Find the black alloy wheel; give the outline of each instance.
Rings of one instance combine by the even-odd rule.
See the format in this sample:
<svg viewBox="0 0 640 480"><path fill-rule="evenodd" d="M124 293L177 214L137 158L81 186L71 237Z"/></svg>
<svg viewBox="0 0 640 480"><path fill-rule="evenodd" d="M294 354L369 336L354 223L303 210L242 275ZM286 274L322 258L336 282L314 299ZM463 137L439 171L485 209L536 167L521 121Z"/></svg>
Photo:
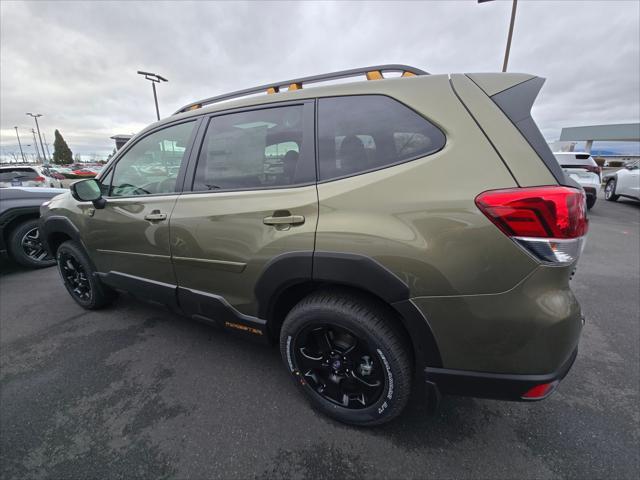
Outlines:
<svg viewBox="0 0 640 480"><path fill-rule="evenodd" d="M81 244L69 240L62 243L56 250L56 256L58 264L58 269L67 290L73 299L82 307L89 310L95 310L103 308L112 303L116 296L116 292L103 283L96 274L92 263Z"/></svg>
<svg viewBox="0 0 640 480"><path fill-rule="evenodd" d="M386 382L382 360L375 350L353 332L344 327L328 324L307 326L295 338L293 347L296 364L303 378L322 398L342 407L352 409L361 409L369 407L379 400L384 391Z"/></svg>
<svg viewBox="0 0 640 480"><path fill-rule="evenodd" d="M10 230L7 240L7 248L11 258L23 266L31 268L42 268L51 266L55 264L56 260L49 255L42 241L42 236L39 230L39 220L36 218L31 218L23 221Z"/></svg>
<svg viewBox="0 0 640 480"><path fill-rule="evenodd" d="M64 251L59 253L58 257L59 269L66 287L71 294L81 303L87 303L91 301L92 295L92 289L88 274L81 263L73 256L65 251Z"/></svg>
<svg viewBox="0 0 640 480"><path fill-rule="evenodd" d="M413 373L410 341L397 324L397 318L388 306L365 293L338 287L329 287L310 294L298 302L287 314L280 330L280 349L282 358L294 381L313 407L336 420L352 425L365 426L381 425L397 417L407 404L410 395Z"/></svg>
<svg viewBox="0 0 640 480"><path fill-rule="evenodd" d="M41 262L48 258L48 254L41 241L40 236L40 232L38 227L34 227L23 234L21 241L21 246L26 256L33 260L35 262Z"/></svg>

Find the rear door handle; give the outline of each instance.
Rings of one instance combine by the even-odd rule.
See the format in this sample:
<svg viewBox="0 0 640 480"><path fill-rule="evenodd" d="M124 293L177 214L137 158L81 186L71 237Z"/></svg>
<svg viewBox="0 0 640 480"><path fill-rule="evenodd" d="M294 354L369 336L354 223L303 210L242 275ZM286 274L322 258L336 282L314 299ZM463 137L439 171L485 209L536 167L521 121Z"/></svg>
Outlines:
<svg viewBox="0 0 640 480"><path fill-rule="evenodd" d="M263 223L266 225L294 225L303 224L305 221L305 217L301 215L289 215L285 216L268 216L263 219Z"/></svg>
<svg viewBox="0 0 640 480"><path fill-rule="evenodd" d="M144 219L152 222L157 221L162 221L166 219L167 218L167 214L166 213L162 213L158 210L155 210L150 213L144 216Z"/></svg>

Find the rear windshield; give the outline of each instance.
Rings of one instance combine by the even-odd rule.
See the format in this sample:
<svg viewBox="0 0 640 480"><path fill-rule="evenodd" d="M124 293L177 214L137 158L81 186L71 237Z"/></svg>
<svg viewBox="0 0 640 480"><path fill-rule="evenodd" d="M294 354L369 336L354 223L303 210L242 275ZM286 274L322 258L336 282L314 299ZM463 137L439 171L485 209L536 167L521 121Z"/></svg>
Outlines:
<svg viewBox="0 0 640 480"><path fill-rule="evenodd" d="M11 181L12 179L29 180L35 179L38 175L34 169L26 167L15 167L13 168L3 168L0 172L0 181Z"/></svg>
<svg viewBox="0 0 640 480"><path fill-rule="evenodd" d="M585 165L588 166L595 166L597 165L593 159L587 154L555 154L556 158L562 167L579 166Z"/></svg>

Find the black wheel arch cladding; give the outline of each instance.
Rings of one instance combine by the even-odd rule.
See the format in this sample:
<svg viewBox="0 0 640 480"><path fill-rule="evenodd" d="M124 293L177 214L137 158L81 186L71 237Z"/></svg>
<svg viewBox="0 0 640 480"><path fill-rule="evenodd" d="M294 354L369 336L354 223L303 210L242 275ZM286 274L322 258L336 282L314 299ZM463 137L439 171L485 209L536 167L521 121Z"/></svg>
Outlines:
<svg viewBox="0 0 640 480"><path fill-rule="evenodd" d="M435 338L426 318L410 299L410 289L404 281L377 261L367 256L349 253L318 251L300 251L285 253L274 258L266 265L256 283L254 291L258 304L258 316L268 321L272 320L273 307L289 287L312 282L321 285L331 284L350 287L367 292L383 301L397 313L401 323L409 335L415 356L416 365L422 369L425 365L441 368L442 362Z"/></svg>

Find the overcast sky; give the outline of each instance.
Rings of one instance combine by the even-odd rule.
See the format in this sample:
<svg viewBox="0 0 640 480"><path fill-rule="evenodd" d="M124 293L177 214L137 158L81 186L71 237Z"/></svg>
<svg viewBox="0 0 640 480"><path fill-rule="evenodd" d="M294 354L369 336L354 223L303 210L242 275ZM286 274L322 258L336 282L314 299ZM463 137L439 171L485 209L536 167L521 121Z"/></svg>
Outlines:
<svg viewBox="0 0 640 480"><path fill-rule="evenodd" d="M136 132L156 119L150 84L135 73L139 70L156 71L170 80L158 88L161 116L166 116L190 101L238 89L300 76L381 63L407 63L434 73L497 71L501 69L512 2L501 1L479 4L474 1L341 3L319 2L278 3L274 2L233 3L229 2L11 2L3 0L0 6L0 142L3 153L17 148L13 126L19 126L24 143L33 143L29 136L33 123L24 112L42 112L41 127L52 144L54 128L61 131L74 153L108 152L113 146L110 135ZM640 1L525 1L519 1L509 71L531 73L548 78L533 113L547 140L557 139L563 126L640 121Z"/></svg>

